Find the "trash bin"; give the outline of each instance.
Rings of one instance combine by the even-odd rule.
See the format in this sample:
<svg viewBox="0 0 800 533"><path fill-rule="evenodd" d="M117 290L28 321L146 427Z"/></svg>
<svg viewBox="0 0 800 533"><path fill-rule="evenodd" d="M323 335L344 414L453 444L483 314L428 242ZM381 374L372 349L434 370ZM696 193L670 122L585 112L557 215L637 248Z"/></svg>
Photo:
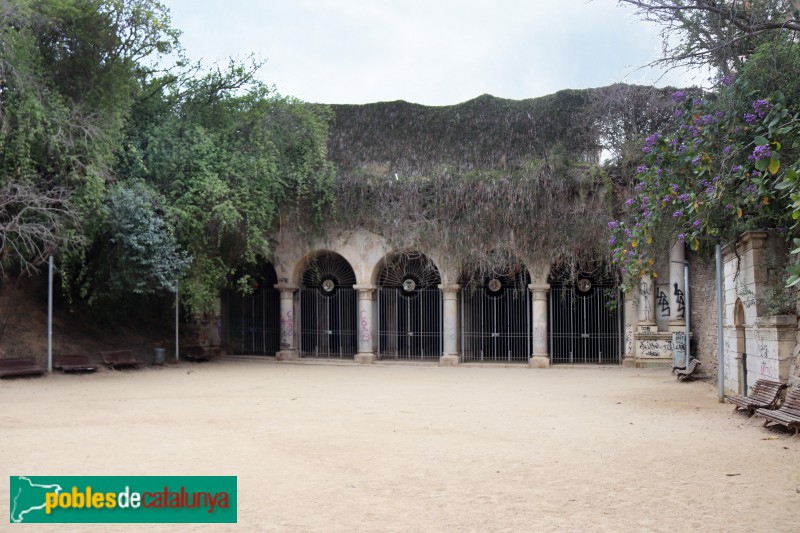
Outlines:
<svg viewBox="0 0 800 533"><path fill-rule="evenodd" d="M165 358L166 350L165 348L154 348L154 360L153 364L157 365L161 365L163 366L165 362Z"/></svg>

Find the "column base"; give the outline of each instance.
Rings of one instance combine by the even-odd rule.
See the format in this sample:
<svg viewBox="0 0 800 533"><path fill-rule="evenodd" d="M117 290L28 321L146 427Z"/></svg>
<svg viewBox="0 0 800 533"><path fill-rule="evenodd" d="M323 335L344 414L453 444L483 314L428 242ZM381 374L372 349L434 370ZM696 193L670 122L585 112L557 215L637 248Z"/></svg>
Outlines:
<svg viewBox="0 0 800 533"><path fill-rule="evenodd" d="M684 332L686 328L685 327L685 321L681 320L674 320L669 322L668 329L669 332Z"/></svg>
<svg viewBox="0 0 800 533"><path fill-rule="evenodd" d="M376 361L377 357L375 353L369 352L361 352L354 355L354 362L361 364L372 364Z"/></svg>
<svg viewBox="0 0 800 533"><path fill-rule="evenodd" d="M282 350L277 352L275 358L276 356L276 361L293 361L299 359L299 353L295 350Z"/></svg>
<svg viewBox="0 0 800 533"><path fill-rule="evenodd" d="M531 368L550 368L550 360L548 356L535 355L530 357L529 366Z"/></svg>
<svg viewBox="0 0 800 533"><path fill-rule="evenodd" d="M457 367L460 363L460 356L453 354L447 355L442 355L439 360L439 366L446 367Z"/></svg>
<svg viewBox="0 0 800 533"><path fill-rule="evenodd" d="M636 358L632 356L628 357L624 357L622 362L622 366L625 368L634 368L636 365Z"/></svg>

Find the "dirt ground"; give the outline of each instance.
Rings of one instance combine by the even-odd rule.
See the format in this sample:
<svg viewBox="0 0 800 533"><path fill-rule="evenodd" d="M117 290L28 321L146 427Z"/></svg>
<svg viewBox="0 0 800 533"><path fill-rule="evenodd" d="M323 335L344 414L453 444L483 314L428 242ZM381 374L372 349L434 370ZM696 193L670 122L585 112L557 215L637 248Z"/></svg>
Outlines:
<svg viewBox="0 0 800 533"><path fill-rule="evenodd" d="M21 475L238 475L238 525L65 525L48 528L54 531L443 531L800 531L800 438L781 430L762 429L759 420L732 413L732 406L718 403L712 383L677 383L667 371L606 367L533 369L493 367L440 368L435 366L394 364L359 366L352 364L276 363L270 359L234 358L214 362L125 371L101 371L94 375L61 375L0 381L0 476ZM9 485L0 481L0 505L8 517Z"/></svg>

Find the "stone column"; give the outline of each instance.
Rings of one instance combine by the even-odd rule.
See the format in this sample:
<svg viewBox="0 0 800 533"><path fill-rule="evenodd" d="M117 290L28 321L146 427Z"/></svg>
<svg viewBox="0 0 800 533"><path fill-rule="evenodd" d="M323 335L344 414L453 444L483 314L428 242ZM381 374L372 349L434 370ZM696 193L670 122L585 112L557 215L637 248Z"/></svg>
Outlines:
<svg viewBox="0 0 800 533"><path fill-rule="evenodd" d="M276 361L296 360L299 356L295 341L295 328L296 322L294 308L294 295L298 287L291 285L279 284L274 287L280 291L280 323L281 349L276 355Z"/></svg>
<svg viewBox="0 0 800 533"><path fill-rule="evenodd" d="M655 333L657 330L655 318L654 284L652 279L649 275L645 275L640 278L639 291L638 328L639 333Z"/></svg>
<svg viewBox="0 0 800 533"><path fill-rule="evenodd" d="M374 363L377 357L375 351L374 341L375 337L373 301L374 295L377 287L372 285L354 285L353 289L357 290L358 300L358 352L355 356L355 362L363 364L369 364Z"/></svg>
<svg viewBox="0 0 800 533"><path fill-rule="evenodd" d="M670 251L670 265L669 269L670 275L669 301L670 307L670 317L669 330L672 332L683 332L685 329L685 290L684 275L685 245L681 242L675 242Z"/></svg>
<svg viewBox="0 0 800 533"><path fill-rule="evenodd" d="M548 313L547 300L550 284L530 284L528 287L532 295L532 326L533 330L532 347L532 353L530 357L529 366L532 368L549 368L550 364L550 359L548 339L547 335L548 331Z"/></svg>
<svg viewBox="0 0 800 533"><path fill-rule="evenodd" d="M634 340L634 333L637 331L638 319L637 307L638 293L637 287L624 294L624 343L623 366L627 367L631 367L635 366L635 360L636 356Z"/></svg>
<svg viewBox="0 0 800 533"><path fill-rule="evenodd" d="M457 340L458 322L458 296L460 285L456 284L442 284L437 287L442 291L443 301L443 315L442 319L443 333L443 352L440 358L440 366L457 366L460 362L460 356L458 350Z"/></svg>

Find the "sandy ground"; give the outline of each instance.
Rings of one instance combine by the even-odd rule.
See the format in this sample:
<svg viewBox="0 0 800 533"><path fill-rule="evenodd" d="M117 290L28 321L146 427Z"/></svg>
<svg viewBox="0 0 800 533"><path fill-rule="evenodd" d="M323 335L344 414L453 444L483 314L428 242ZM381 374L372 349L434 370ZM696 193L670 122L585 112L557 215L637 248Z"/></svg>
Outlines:
<svg viewBox="0 0 800 533"><path fill-rule="evenodd" d="M800 531L800 438L780 430L769 430L718 402L711 383L676 383L668 372L610 367L533 369L489 367L442 368L424 365L286 364L264 359L234 359L215 362L90 375L62 375L0 382L0 476L28 475L237 475L239 496L238 525L52 525L47 531L664 531ZM8 517L9 483L0 481L0 508Z"/></svg>

